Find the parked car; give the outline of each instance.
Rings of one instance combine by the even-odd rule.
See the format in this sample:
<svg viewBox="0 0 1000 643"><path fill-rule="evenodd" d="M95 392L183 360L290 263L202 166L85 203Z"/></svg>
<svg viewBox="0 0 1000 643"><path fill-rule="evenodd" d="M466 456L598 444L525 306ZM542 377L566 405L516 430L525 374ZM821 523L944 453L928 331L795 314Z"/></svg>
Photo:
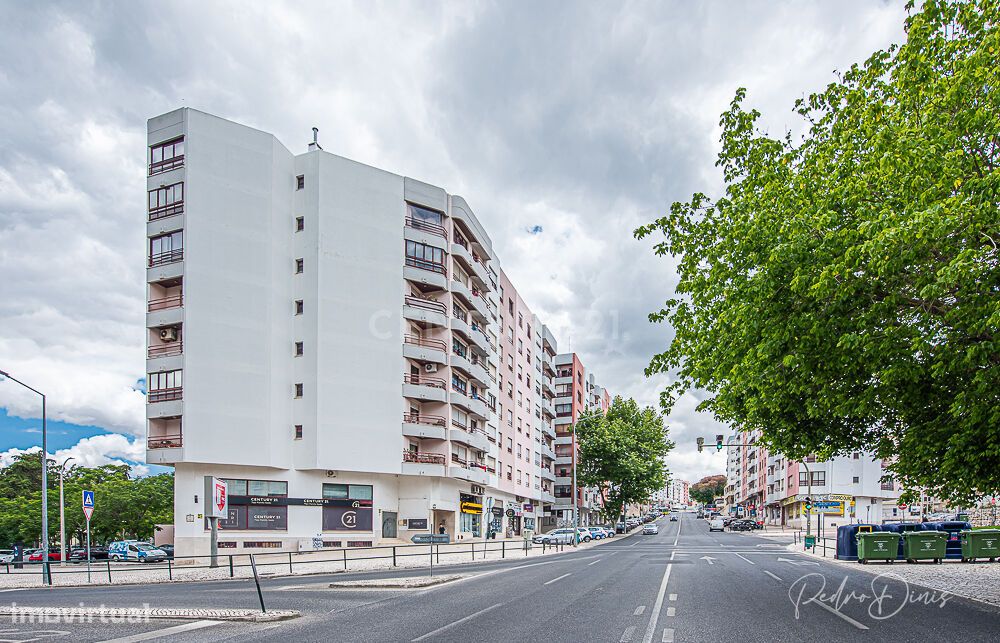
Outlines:
<svg viewBox="0 0 1000 643"><path fill-rule="evenodd" d="M68 560L72 562L81 562L86 561L86 547L74 547L68 556ZM91 556L91 560L104 560L108 559L108 552L105 547L97 546L92 546L90 552Z"/></svg>
<svg viewBox="0 0 1000 643"><path fill-rule="evenodd" d="M624 521L616 523L615 528L616 533L626 533L628 530L627 524Z"/></svg>
<svg viewBox="0 0 1000 643"><path fill-rule="evenodd" d="M718 531L725 531L725 525L723 519L719 518L715 518L709 521L709 532Z"/></svg>
<svg viewBox="0 0 1000 643"><path fill-rule="evenodd" d="M586 529L594 540L599 540L606 539L607 535L603 528L594 526L593 526Z"/></svg>
<svg viewBox="0 0 1000 643"><path fill-rule="evenodd" d="M163 544L158 547L167 554L168 558L174 558L174 548L173 544Z"/></svg>
<svg viewBox="0 0 1000 643"><path fill-rule="evenodd" d="M8 564L13 562L14 556L14 552L11 550L0 550L0 564Z"/></svg>
<svg viewBox="0 0 1000 643"><path fill-rule="evenodd" d="M669 518L670 523L671 522L674 522L678 521L678 518L676 514L671 514Z"/></svg>
<svg viewBox="0 0 1000 643"><path fill-rule="evenodd" d="M144 542L136 541L118 541L111 543L108 547L108 554L111 561L118 561L154 562L167 560L167 554L162 550Z"/></svg>
<svg viewBox="0 0 1000 643"><path fill-rule="evenodd" d="M560 528L536 537L533 541L537 543L543 543L548 545L561 544L572 544L574 540L572 528Z"/></svg>
<svg viewBox="0 0 1000 643"><path fill-rule="evenodd" d="M642 534L645 535L654 535L658 534L658 528L656 524L649 523L651 524L647 524L643 527Z"/></svg>
<svg viewBox="0 0 1000 643"><path fill-rule="evenodd" d="M33 552L28 558L28 562L43 562L44 551L41 548ZM48 553L48 560L51 562L57 562L61 560L61 555L59 550L50 550Z"/></svg>

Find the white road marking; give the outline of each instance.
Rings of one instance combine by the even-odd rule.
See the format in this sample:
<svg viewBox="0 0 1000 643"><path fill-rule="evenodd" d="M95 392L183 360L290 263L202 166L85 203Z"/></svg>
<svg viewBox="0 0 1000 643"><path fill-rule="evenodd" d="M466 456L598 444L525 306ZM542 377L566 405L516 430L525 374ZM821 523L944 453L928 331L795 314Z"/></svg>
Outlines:
<svg viewBox="0 0 1000 643"><path fill-rule="evenodd" d="M651 643L656 629L657 623L664 599L668 582L672 567L672 563L668 563L663 577L661 583L655 603L652 609L650 620L643 639L643 643ZM674 558L673 553L671 555L671 562Z"/></svg>
<svg viewBox="0 0 1000 643"><path fill-rule="evenodd" d="M620 640L620 643L626 643L630 642L635 631L636 627L633 625L627 627L624 632Z"/></svg>
<svg viewBox="0 0 1000 643"><path fill-rule="evenodd" d="M669 595L669 600L672 601L676 601L677 599L677 594L673 593Z"/></svg>
<svg viewBox="0 0 1000 643"><path fill-rule="evenodd" d="M545 582L543 585L547 585L555 582L567 577L573 573L567 573L565 574Z"/></svg>
<svg viewBox="0 0 1000 643"><path fill-rule="evenodd" d="M674 630L671 628L665 628L662 635L662 640L661 638L662 643L673 643L674 639Z"/></svg>
<svg viewBox="0 0 1000 643"><path fill-rule="evenodd" d="M506 603L498 603L469 615L425 634L417 638L413 639L411 643L415 643L435 636L445 631L491 611L504 605Z"/></svg>
<svg viewBox="0 0 1000 643"><path fill-rule="evenodd" d="M676 613L676 608L674 607L668 607L667 610L667 614L665 614L669 617L674 617Z"/></svg>
<svg viewBox="0 0 1000 643"><path fill-rule="evenodd" d="M675 547L677 546L681 531L681 522L678 522L678 528L677 533L674 540L673 545Z"/></svg>
<svg viewBox="0 0 1000 643"><path fill-rule="evenodd" d="M769 575L771 577L776 580L782 583L782 579L773 573L767 570L763 570L765 574Z"/></svg>
<svg viewBox="0 0 1000 643"><path fill-rule="evenodd" d="M590 566L600 562L601 559L599 558L587 564L587 566Z"/></svg>
<svg viewBox="0 0 1000 643"><path fill-rule="evenodd" d="M639 605L635 610L633 616L638 616L642 614L645 610L646 605Z"/></svg>
<svg viewBox="0 0 1000 643"><path fill-rule="evenodd" d="M108 640L102 643L136 643L179 634L222 624L222 621L204 620L200 620L175 626L137 634L125 637Z"/></svg>
<svg viewBox="0 0 1000 643"><path fill-rule="evenodd" d="M700 559L705 560L710 565L714 565L714 560L717 560L713 557L709 556L704 556L700 557Z"/></svg>
<svg viewBox="0 0 1000 643"><path fill-rule="evenodd" d="M738 553L734 552L733 552L736 556L751 564L751 565L755 565L756 563Z"/></svg>
<svg viewBox="0 0 1000 643"><path fill-rule="evenodd" d="M802 604L809 604L811 603L821 607L831 613L836 615L861 630L868 630L869 628L865 625L842 613L826 604L826 603L810 599Z"/></svg>

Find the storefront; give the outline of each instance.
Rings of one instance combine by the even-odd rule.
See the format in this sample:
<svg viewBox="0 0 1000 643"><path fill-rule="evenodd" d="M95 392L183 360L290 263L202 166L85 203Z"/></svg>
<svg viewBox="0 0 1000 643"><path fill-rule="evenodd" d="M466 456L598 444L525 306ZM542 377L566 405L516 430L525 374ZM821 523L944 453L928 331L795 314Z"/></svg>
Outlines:
<svg viewBox="0 0 1000 643"><path fill-rule="evenodd" d="M482 514L483 510L482 497L464 494L460 494L459 515L459 527L458 531L461 533L468 533L477 538L482 537Z"/></svg>

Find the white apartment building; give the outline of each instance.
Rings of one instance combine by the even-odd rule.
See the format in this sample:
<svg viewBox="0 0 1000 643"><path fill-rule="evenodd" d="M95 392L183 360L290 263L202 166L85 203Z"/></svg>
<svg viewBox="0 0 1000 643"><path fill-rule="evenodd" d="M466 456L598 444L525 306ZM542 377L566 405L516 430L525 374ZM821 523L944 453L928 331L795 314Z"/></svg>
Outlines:
<svg viewBox="0 0 1000 643"><path fill-rule="evenodd" d="M148 330L147 462L175 467L175 543L178 555L204 554L209 546L202 478L208 474L229 481L229 516L220 522L220 551L298 550L320 540L326 546L361 546L433 531L464 539L537 529L538 518L553 514L554 409L555 337L536 319L522 334L536 345L527 367L548 375L518 388L539 394L512 407L500 400L500 383L511 381L500 369L502 327L499 263L488 235L465 200L441 188L324 152L315 141L304 154L293 154L271 134L185 107L148 120L147 326ZM510 470L507 412L517 409L522 427L520 480Z"/></svg>

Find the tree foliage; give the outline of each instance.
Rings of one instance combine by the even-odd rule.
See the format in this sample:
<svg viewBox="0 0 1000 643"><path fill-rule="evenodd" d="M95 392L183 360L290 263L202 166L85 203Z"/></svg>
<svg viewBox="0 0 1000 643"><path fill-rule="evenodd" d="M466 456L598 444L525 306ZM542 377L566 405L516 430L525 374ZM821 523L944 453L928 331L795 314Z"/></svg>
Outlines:
<svg viewBox="0 0 1000 643"><path fill-rule="evenodd" d="M689 496L694 500L702 504L707 505L712 504L715 498L724 494L726 483L726 475L720 475L707 476L690 486L689 491Z"/></svg>
<svg viewBox="0 0 1000 643"><path fill-rule="evenodd" d="M167 474L134 479L130 477L128 465L105 465L93 468L70 467L64 477L65 516L67 541L84 542L86 522L81 505L82 489L94 490L96 496L95 509L91 523L92 542L96 544L123 538L148 539L154 534L156 524L173 523L173 475ZM6 548L19 541L32 545L41 545L41 456L40 451L18 455L10 466L0 469L0 547ZM59 529L59 467L50 462L48 472L48 524L51 546L58 545Z"/></svg>
<svg viewBox="0 0 1000 643"><path fill-rule="evenodd" d="M678 380L661 398L667 410L683 391L696 387L711 393L700 407L743 431L760 429L770 447L793 458L868 450L884 460L902 484L959 502L1000 493L1000 176L1000 39L998 2L927 0L917 12L909 5L905 44L874 53L865 63L851 67L823 91L796 102L796 111L808 129L801 139L770 137L758 127L759 112L744 108L745 91L741 88L722 119L722 149L718 159L726 184L725 195L713 201L702 193L671 207L670 214L635 231L640 239L657 231L666 234L655 253L680 257L678 294L650 319L669 322L676 334L667 349L653 358L646 373L676 372Z"/></svg>
<svg viewBox="0 0 1000 643"><path fill-rule="evenodd" d="M616 396L606 414L599 409L590 409L581 414L574 428L578 441L580 453L576 476L580 485L597 488L604 502L604 514L615 521L622 515L627 504L645 502L656 491L663 488L668 480L664 459L674 445L668 439L662 417L652 407L640 408L634 400Z"/></svg>

